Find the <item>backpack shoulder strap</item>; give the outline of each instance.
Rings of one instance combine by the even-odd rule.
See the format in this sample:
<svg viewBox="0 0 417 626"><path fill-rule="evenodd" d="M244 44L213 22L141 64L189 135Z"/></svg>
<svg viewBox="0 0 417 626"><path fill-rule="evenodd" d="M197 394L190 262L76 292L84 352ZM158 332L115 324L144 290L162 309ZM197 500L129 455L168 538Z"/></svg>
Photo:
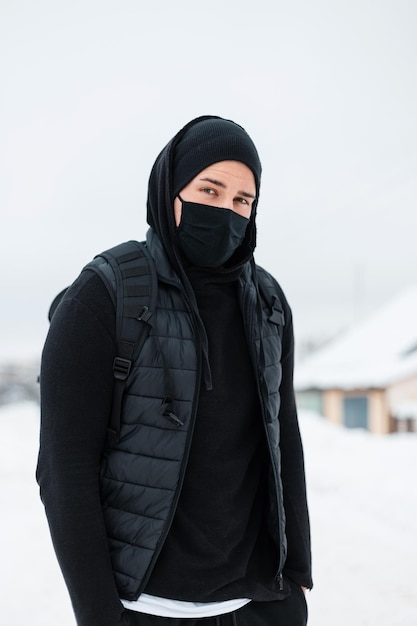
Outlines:
<svg viewBox="0 0 417 626"><path fill-rule="evenodd" d="M284 311L280 297L280 290L276 282L269 273L262 268L258 266L256 267L259 290L263 304L264 309L266 309L269 321L278 326L280 335L282 339L283 330L285 323Z"/></svg>
<svg viewBox="0 0 417 626"><path fill-rule="evenodd" d="M117 355L114 360L113 367L114 382L111 414L108 427L108 441L111 445L118 440L120 425L120 417L123 394L131 369L133 362L140 352L153 324L153 317L156 305L157 291L157 276L154 262L144 242L128 241L99 254L86 268L91 269L101 276L116 306L116 327Z"/></svg>

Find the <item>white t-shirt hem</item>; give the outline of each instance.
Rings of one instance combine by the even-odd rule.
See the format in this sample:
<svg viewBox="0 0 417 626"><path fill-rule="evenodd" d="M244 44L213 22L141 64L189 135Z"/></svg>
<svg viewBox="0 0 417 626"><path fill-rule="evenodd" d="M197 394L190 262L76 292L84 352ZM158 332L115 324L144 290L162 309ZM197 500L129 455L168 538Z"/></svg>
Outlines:
<svg viewBox="0 0 417 626"><path fill-rule="evenodd" d="M210 617L232 612L241 608L251 601L247 598L241 598L218 602L210 602L206 603L196 602L189 602L169 599L142 593L136 601L121 600L124 607L129 610L144 613L161 617L182 618L197 618Z"/></svg>

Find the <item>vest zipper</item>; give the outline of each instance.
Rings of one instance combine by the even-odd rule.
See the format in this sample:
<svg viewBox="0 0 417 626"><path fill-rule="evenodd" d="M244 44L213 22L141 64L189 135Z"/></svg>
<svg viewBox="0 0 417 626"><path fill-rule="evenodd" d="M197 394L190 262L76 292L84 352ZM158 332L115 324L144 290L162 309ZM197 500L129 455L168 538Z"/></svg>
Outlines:
<svg viewBox="0 0 417 626"><path fill-rule="evenodd" d="M143 592L150 578L156 562L160 554L172 524L177 507L178 502L182 489L186 469L190 453L192 439L195 425L199 394L201 385L202 363L202 348L199 342L197 356L196 381L193 402L193 411L191 415L189 428L187 434L187 439L176 491L170 510L170 516L167 520L158 542L151 560L137 592L138 596ZM174 284L182 290L178 284ZM196 337L199 337L197 330ZM174 418L178 419L175 415Z"/></svg>
<svg viewBox="0 0 417 626"><path fill-rule="evenodd" d="M265 405L259 376L260 372L260 362L256 355L255 343L250 336L250 333L246 332L249 350L253 364L258 394L261 410L264 428L274 480L275 494L277 511L278 517L280 512L279 501L280 503L280 491L279 487L280 481L270 441L268 434ZM242 311L246 330L248 319L248 308L254 305L258 319L258 324L260 335L260 350L262 350L262 331L263 327L262 320L262 311L259 311L258 304L260 302L258 289L256 288L257 299L255 303L251 303L247 293L249 282L246 282L246 289L240 289L242 306ZM279 586L279 590L283 591L284 588L282 571L284 566L284 547L285 543L281 525L282 520L278 518L278 529L279 553L278 568L275 579Z"/></svg>

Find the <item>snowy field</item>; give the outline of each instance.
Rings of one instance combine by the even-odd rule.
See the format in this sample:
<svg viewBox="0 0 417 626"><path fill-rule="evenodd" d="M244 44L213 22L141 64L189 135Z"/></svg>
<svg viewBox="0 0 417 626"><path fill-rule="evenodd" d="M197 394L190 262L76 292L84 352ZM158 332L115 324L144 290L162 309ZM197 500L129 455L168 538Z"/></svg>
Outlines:
<svg viewBox="0 0 417 626"><path fill-rule="evenodd" d="M395 435L382 438L359 431L347 431L328 424L313 414L302 413L300 421L304 439L312 526L315 588L308 596L310 617L309 626L415 626L417 622L417 584L414 580L417 561L417 435L409 434ZM45 517L34 478L38 441L38 407L33 404L21 404L0 408L0 435L2 446L0 461L1 512L0 525L0 626L75 626L70 604L52 549Z"/></svg>

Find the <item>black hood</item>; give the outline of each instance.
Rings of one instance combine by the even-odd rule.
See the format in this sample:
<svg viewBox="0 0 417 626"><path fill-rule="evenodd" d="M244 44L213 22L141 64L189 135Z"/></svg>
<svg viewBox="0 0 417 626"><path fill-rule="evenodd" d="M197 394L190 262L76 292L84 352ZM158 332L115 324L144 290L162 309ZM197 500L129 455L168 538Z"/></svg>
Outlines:
<svg viewBox="0 0 417 626"><path fill-rule="evenodd" d="M191 121L178 132L164 148L157 158L152 169L149 180L147 204L147 222L158 235L173 267L182 275L183 261L178 245L174 215L173 168L173 162L176 146L187 131L194 126L205 120L221 120L220 116L201 116ZM256 244L256 209L259 195L260 177L255 175L256 188L256 198L254 202L250 219L243 242L226 264L227 268L233 268L252 259L253 254Z"/></svg>

